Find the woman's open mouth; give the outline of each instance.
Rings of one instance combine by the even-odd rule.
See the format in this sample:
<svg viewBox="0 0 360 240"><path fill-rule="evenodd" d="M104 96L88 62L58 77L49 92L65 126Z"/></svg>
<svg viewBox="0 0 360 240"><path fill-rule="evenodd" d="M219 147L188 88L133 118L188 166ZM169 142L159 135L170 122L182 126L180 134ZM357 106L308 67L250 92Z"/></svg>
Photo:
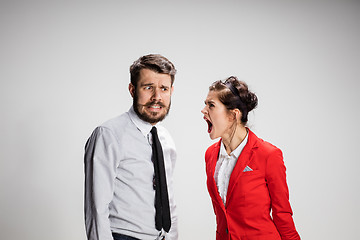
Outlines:
<svg viewBox="0 0 360 240"><path fill-rule="evenodd" d="M208 125L208 133L211 133L213 125L208 119L204 117L204 118Z"/></svg>

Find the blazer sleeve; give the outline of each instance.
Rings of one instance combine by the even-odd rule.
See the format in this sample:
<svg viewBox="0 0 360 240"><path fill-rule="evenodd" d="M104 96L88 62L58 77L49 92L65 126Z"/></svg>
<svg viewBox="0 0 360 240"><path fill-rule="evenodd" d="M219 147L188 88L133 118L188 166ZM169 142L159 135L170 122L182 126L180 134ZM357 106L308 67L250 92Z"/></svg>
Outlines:
<svg viewBox="0 0 360 240"><path fill-rule="evenodd" d="M290 205L289 198L289 193L287 184L286 179L286 168L284 164L282 152L277 148L271 152L267 160L266 173L266 179L271 199L272 217L277 229L281 236L281 240L299 240L300 236L296 230L294 222L292 217L293 213Z"/></svg>

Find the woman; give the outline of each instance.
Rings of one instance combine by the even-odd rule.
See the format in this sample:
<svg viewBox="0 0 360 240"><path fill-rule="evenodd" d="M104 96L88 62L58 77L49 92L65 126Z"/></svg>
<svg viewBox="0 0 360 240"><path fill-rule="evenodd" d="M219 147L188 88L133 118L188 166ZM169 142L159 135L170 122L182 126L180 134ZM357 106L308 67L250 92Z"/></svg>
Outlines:
<svg viewBox="0 0 360 240"><path fill-rule="evenodd" d="M212 201L217 223L216 240L257 240L300 239L295 227L292 217L292 210L290 204L284 163L281 150L257 137L253 132L246 127L248 119L248 113L256 107L258 101L256 95L248 90L248 86L243 82L232 76L228 78L225 82L217 81L210 86L204 109L201 111L208 125L208 132L211 139L222 138L217 142L208 148L205 155L208 190Z"/></svg>

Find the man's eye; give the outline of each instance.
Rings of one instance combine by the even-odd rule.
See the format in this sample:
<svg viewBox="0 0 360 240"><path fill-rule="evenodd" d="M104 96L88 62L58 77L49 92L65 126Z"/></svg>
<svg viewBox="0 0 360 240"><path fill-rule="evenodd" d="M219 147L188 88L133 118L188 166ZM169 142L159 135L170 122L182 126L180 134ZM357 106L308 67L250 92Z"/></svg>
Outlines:
<svg viewBox="0 0 360 240"><path fill-rule="evenodd" d="M164 88L163 86L162 91L167 91L169 89L165 87Z"/></svg>
<svg viewBox="0 0 360 240"><path fill-rule="evenodd" d="M147 90L151 90L153 88L150 86L146 86L145 89Z"/></svg>
<svg viewBox="0 0 360 240"><path fill-rule="evenodd" d="M209 107L216 107L212 104L209 104Z"/></svg>

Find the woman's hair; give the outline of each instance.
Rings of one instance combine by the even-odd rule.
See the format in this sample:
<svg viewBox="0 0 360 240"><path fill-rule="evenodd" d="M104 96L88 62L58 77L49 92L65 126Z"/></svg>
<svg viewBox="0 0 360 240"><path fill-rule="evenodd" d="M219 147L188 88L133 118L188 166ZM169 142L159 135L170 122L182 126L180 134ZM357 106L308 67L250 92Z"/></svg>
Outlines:
<svg viewBox="0 0 360 240"><path fill-rule="evenodd" d="M133 63L130 67L130 76L131 82L135 87L136 88L137 87L137 83L139 79L139 76L141 69L148 69L153 71L157 73L161 73L168 74L171 76L171 85L173 84L176 72L176 70L172 62L171 62L166 58L163 56L159 54L150 54L141 57Z"/></svg>
<svg viewBox="0 0 360 240"><path fill-rule="evenodd" d="M256 107L258 103L257 96L253 92L249 91L248 86L245 82L238 80L236 76L231 76L224 81L219 80L214 82L209 88L209 91L217 91L219 100L223 103L228 110L238 109L242 112L241 122L245 125L248 120L248 113Z"/></svg>

